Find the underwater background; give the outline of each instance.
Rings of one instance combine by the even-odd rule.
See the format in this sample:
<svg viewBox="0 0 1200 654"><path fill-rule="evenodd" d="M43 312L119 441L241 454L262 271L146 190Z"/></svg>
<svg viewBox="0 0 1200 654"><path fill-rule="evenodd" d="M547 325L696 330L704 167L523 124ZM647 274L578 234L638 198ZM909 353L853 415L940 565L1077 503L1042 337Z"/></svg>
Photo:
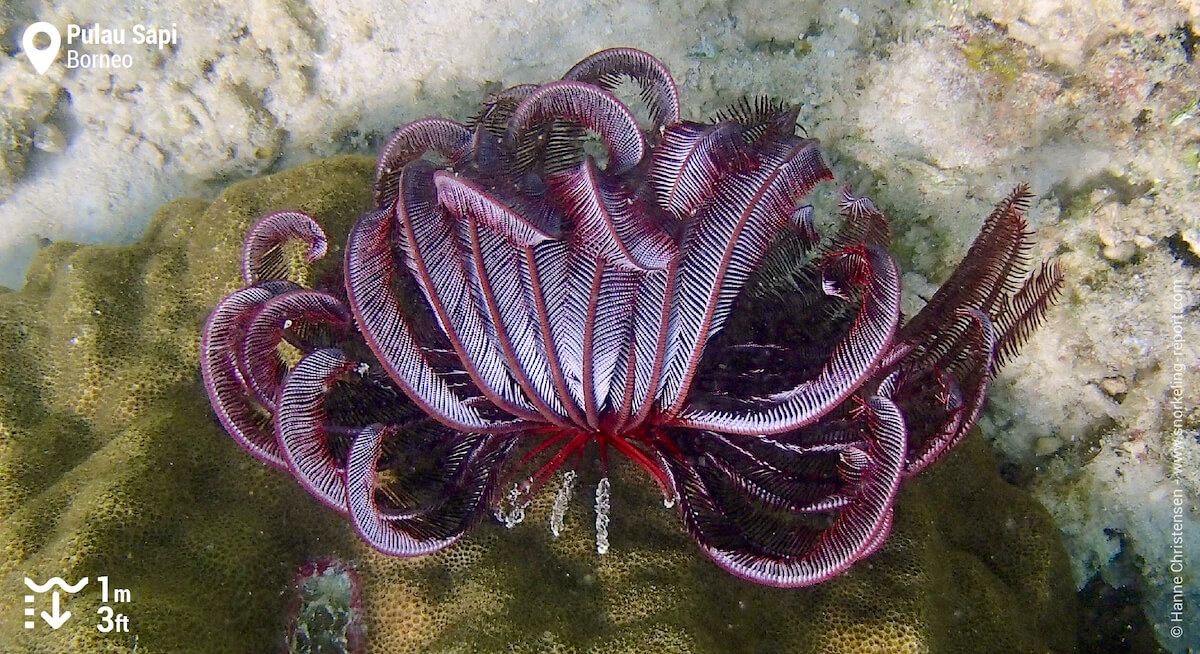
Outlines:
<svg viewBox="0 0 1200 654"><path fill-rule="evenodd" d="M1191 651L1200 646L1200 430L1196 275L1200 260L1200 27L1200 7L1184 2L587 2L311 2L123 3L90 0L72 3L10 2L0 7L0 284L14 290L0 294L0 652L524 651L528 652ZM558 539L546 527L550 498L543 494L527 522L510 531L490 521L443 554L412 560L387 559L361 544L350 525L304 493L290 478L244 455L213 418L198 376L199 332L207 312L236 285L241 239L256 218L277 208L300 208L319 217L335 241L369 204L372 158L395 127L426 115L465 120L487 94L518 83L550 81L589 53L619 44L644 49L665 62L679 86L685 118L706 118L741 98L764 95L801 106L799 122L821 145L839 181L872 198L892 221L907 315L915 313L963 255L986 214L1019 181L1036 196L1027 216L1037 234L1034 258L1058 257L1068 286L1045 324L995 382L977 434L901 490L893 533L880 552L824 585L792 590L762 588L727 576L700 555L649 484L617 466L610 553L595 555L588 509L576 507ZM21 44L27 26L45 20L64 33L58 59L39 75ZM53 630L39 614L60 611L26 585L56 577L90 585L61 599L73 616ZM123 29L126 43L67 43L71 24L111 34ZM170 31L168 44L133 43L136 26ZM824 184L815 202L834 203L837 186Z"/></svg>

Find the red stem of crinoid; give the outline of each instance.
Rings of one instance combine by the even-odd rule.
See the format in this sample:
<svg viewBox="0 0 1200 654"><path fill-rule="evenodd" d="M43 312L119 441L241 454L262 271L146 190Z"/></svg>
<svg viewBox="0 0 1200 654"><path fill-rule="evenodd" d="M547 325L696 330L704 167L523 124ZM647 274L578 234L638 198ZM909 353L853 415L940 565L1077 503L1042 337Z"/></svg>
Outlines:
<svg viewBox="0 0 1200 654"><path fill-rule="evenodd" d="M594 441L598 447L602 474L608 476L607 446L611 445L619 452L627 457L650 475L667 498L673 497L668 476L655 461L630 440L644 440L646 434L640 433L618 435L605 432L590 432L555 429L551 428L531 433L537 435L547 435L545 439L522 457L510 475L521 469L546 451L569 437L568 441L548 460L528 477L528 486L522 493L522 501L533 497L555 471L563 465L572 454L576 455L575 466L579 463L587 444Z"/></svg>
<svg viewBox="0 0 1200 654"><path fill-rule="evenodd" d="M531 477L529 488L523 493L522 502L536 495L547 479L558 469L571 453L581 449L591 439L591 435L585 432L575 432L574 436L548 461L537 470ZM555 442L572 433L564 431L552 437L538 446L526 459L544 450Z"/></svg>
<svg viewBox="0 0 1200 654"><path fill-rule="evenodd" d="M672 494L666 473L652 460L643 452L620 435L613 435L606 438L619 451L633 461L654 478L666 498L672 498Z"/></svg>

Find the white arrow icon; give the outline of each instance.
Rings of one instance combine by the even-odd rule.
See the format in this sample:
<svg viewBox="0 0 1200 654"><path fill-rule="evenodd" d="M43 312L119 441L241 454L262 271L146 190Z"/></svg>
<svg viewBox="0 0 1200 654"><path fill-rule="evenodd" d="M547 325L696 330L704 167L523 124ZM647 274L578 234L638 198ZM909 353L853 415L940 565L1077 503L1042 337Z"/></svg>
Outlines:
<svg viewBox="0 0 1200 654"><path fill-rule="evenodd" d="M50 614L42 610L41 616L51 628L56 630L64 624L71 616L70 610L59 615L60 603L60 599L58 591L54 591L52 595L52 610Z"/></svg>
<svg viewBox="0 0 1200 654"><path fill-rule="evenodd" d="M83 589L88 584L88 577L83 577L73 586L68 584L60 577L53 577L44 584L39 585L27 576L24 580L27 587L35 593L43 593L56 586L60 587L65 593L75 593ZM52 629L56 630L62 626L72 615L69 610L60 614L60 598L59 591L55 590L52 595L52 609L50 613L41 612L41 616ZM28 618L24 624L25 628L30 629L34 628L35 622ZM30 618L34 615L32 607L27 607L24 614ZM25 595L25 602L30 603L34 602L35 595Z"/></svg>
<svg viewBox="0 0 1200 654"><path fill-rule="evenodd" d="M39 74L44 74L57 56L61 43L61 35L55 26L46 22L36 22L28 27L25 31L22 38L22 48ZM35 48L34 39L39 34L46 34L50 40L49 45L42 49Z"/></svg>

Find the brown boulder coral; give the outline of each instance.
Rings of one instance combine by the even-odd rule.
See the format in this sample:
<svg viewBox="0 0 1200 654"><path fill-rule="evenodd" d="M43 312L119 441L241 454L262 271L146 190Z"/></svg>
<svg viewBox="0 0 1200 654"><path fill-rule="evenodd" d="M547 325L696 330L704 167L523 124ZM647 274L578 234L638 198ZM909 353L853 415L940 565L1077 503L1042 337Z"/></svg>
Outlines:
<svg viewBox="0 0 1200 654"><path fill-rule="evenodd" d="M320 219L336 244L370 202L371 161L338 157L232 187L211 205L185 200L163 208L143 242L130 247L82 247L58 243L41 252L24 291L0 295L0 585L0 642L5 653L131 652L172 654L274 651L284 640L293 574L307 561L332 556L354 564L362 581L370 651L664 651L718 652L759 647L800 652L861 651L873 646L933 652L1071 651L1074 597L1055 529L1039 505L1001 481L982 441L974 437L900 491L892 536L880 551L848 573L813 589L790 591L753 586L719 572L691 547L669 511L655 507L654 490L617 465L613 481L621 517L612 527L613 554L600 558L578 512L568 513L560 539L534 524L510 531L484 526L441 555L405 560L371 554L333 512L315 508L303 490L233 448L206 406L196 370L200 327L208 308L240 283L237 273L242 237L258 216L287 207L303 210ZM101 576L132 591L130 634L100 634L91 619L101 602L94 587L72 597L64 607L76 613L60 630L22 628L22 578ZM550 497L532 505L530 521L548 518Z"/></svg>

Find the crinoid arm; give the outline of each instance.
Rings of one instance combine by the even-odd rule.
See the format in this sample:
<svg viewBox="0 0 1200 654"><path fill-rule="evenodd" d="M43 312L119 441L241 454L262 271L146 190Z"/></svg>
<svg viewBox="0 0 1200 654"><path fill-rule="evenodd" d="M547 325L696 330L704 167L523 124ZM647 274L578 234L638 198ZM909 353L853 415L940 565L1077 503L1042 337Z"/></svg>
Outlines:
<svg viewBox="0 0 1200 654"><path fill-rule="evenodd" d="M292 211L282 211L270 214L259 220L251 229L244 243L243 252L243 280L249 285L268 280L285 279L287 270L282 248L289 240L300 240L309 246L304 258L310 263L324 257L328 248L328 240L323 228L310 216L302 212Z"/></svg>
<svg viewBox="0 0 1200 654"><path fill-rule="evenodd" d="M910 414L923 416L910 436L909 475L926 467L964 437L974 424L982 407L988 385L1003 364L1014 356L1024 342L1042 321L1061 291L1064 279L1056 262L1042 262L1036 272L1030 275L1033 235L1024 216L1032 196L1026 184L1018 186L991 212L962 262L921 311L900 329L897 346L907 350L888 367L901 373L897 401ZM930 392L934 388L942 389L939 396Z"/></svg>
<svg viewBox="0 0 1200 654"><path fill-rule="evenodd" d="M512 437L456 433L441 426L429 427L436 437L415 440L404 432L411 427L374 424L363 429L354 440L348 454L345 474L348 509L356 529L365 541L379 551L393 556L410 557L436 552L452 544L485 514L489 499L496 491L499 464L508 456L514 441ZM439 465L435 475L405 476L402 472L408 464L404 460L415 452L424 455Z"/></svg>
<svg viewBox="0 0 1200 654"><path fill-rule="evenodd" d="M649 108L652 119L659 130L680 120L680 105L676 86L667 68L655 58L642 51L630 48L612 48L594 54L579 62L564 75L564 80L576 80L592 83L607 91L612 91L624 76L640 85L642 100Z"/></svg>
<svg viewBox="0 0 1200 654"><path fill-rule="evenodd" d="M394 203L399 196L399 175L404 166L428 154L435 154L451 162L461 161L471 155L472 149L472 132L467 126L446 119L429 118L410 123L399 129L390 137L381 154L375 170L375 200L377 208L383 209Z"/></svg>
<svg viewBox="0 0 1200 654"><path fill-rule="evenodd" d="M876 368L891 344L899 314L899 276L892 258L876 247L860 247L838 253L828 260L826 286L828 294L841 294L841 288L856 287L861 303L860 310L846 336L834 344L828 360L814 377L738 411L709 409L697 407L686 409L679 415L678 423L689 427L749 435L774 434L786 432L815 422L850 396Z"/></svg>
<svg viewBox="0 0 1200 654"><path fill-rule="evenodd" d="M903 473L906 448L904 417L887 397L875 396L864 401L856 416L846 414L815 429L804 429L766 439L743 439L705 430L672 429L668 438L674 446L661 452L678 493L680 510L689 533L707 555L732 574L762 584L784 587L808 586L828 579L879 548L890 527L892 502Z"/></svg>

